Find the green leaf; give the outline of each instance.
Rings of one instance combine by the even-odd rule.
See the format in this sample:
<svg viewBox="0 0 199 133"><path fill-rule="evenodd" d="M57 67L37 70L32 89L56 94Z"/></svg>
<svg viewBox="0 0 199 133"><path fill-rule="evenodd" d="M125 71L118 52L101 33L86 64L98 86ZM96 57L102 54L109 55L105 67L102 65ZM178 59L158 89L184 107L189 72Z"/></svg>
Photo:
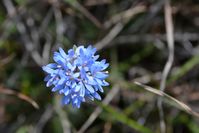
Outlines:
<svg viewBox="0 0 199 133"><path fill-rule="evenodd" d="M28 126L23 126L19 128L16 132L17 133L28 133L29 132L29 128L31 127Z"/></svg>
<svg viewBox="0 0 199 133"><path fill-rule="evenodd" d="M152 133L152 132L149 128L145 127L144 126L139 124L139 123L134 120L129 118L124 114L123 113L118 111L112 107L111 106L107 106L100 103L99 104L104 110L110 114L112 114L109 116L113 118L112 119L116 120L122 123L127 125L132 128L142 133Z"/></svg>
<svg viewBox="0 0 199 133"><path fill-rule="evenodd" d="M196 55L194 56L183 65L176 71L175 70L174 74L172 74L170 79L169 79L168 83L171 83L175 81L184 75L188 72L194 67L198 64L199 64L199 55Z"/></svg>
<svg viewBox="0 0 199 133"><path fill-rule="evenodd" d="M19 5L25 5L27 2L27 0L15 0L15 2Z"/></svg>
<svg viewBox="0 0 199 133"><path fill-rule="evenodd" d="M76 6L74 5L78 2L75 0L64 0L64 1L73 6Z"/></svg>

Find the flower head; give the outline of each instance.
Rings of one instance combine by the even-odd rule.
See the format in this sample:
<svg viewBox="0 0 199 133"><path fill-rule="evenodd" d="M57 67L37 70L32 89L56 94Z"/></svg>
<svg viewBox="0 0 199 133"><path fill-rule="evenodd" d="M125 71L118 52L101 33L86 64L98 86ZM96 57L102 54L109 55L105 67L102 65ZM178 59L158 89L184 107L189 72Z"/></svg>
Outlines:
<svg viewBox="0 0 199 133"><path fill-rule="evenodd" d="M90 46L89 45L86 49L83 45L78 47L74 47L73 49L69 49L67 55L61 47L58 52L54 52L53 61L54 59L55 63L51 63L42 67L43 69L47 74L47 75L44 80L45 82L46 80L46 86L48 87L53 86L51 91L55 92L58 91L59 93L63 95L62 102L64 104L68 104L72 103L73 107L75 107L79 108L82 102L84 102L88 99L94 100L95 99L101 100L101 98L98 92L103 92L103 86L107 86L109 85L105 80L108 76L108 72L104 71L109 65L105 60L98 61L99 55L95 55L97 49Z"/></svg>

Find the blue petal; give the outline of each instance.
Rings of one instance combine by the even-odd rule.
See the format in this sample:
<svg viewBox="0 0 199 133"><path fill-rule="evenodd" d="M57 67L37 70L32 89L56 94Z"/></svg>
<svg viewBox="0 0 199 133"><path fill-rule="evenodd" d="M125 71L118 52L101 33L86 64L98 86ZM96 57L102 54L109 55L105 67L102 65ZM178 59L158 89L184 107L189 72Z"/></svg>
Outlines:
<svg viewBox="0 0 199 133"><path fill-rule="evenodd" d="M91 91L89 92L94 93L95 92L93 87L90 85L85 84L86 87L88 91Z"/></svg>
<svg viewBox="0 0 199 133"><path fill-rule="evenodd" d="M74 50L72 49L71 48L68 52L68 55L71 57L73 57L75 54Z"/></svg>
<svg viewBox="0 0 199 133"><path fill-rule="evenodd" d="M96 92L92 94L96 99L101 100L101 96Z"/></svg>
<svg viewBox="0 0 199 133"><path fill-rule="evenodd" d="M45 66L50 68L54 69L52 68L57 68L57 64L55 63L51 63Z"/></svg>
<svg viewBox="0 0 199 133"><path fill-rule="evenodd" d="M54 79L52 77L46 84L47 87L50 87L53 83Z"/></svg>
<svg viewBox="0 0 199 133"><path fill-rule="evenodd" d="M87 48L87 50L92 50L92 46L90 44Z"/></svg>
<svg viewBox="0 0 199 133"><path fill-rule="evenodd" d="M103 86L97 85L95 87L94 85L95 91L99 91L98 90L103 93L104 91L102 87Z"/></svg>
<svg viewBox="0 0 199 133"><path fill-rule="evenodd" d="M102 87L101 86L97 86L99 87L99 91L103 93L104 91Z"/></svg>
<svg viewBox="0 0 199 133"><path fill-rule="evenodd" d="M87 60L87 66L91 66L94 62L93 60L89 60L88 62Z"/></svg>
<svg viewBox="0 0 199 133"><path fill-rule="evenodd" d="M109 63L105 63L107 64L104 64L102 69L100 70L105 70L109 65Z"/></svg>
<svg viewBox="0 0 199 133"><path fill-rule="evenodd" d="M98 84L99 85L103 85L103 82L99 79L95 78L95 79Z"/></svg>
<svg viewBox="0 0 199 133"><path fill-rule="evenodd" d="M75 66L72 66L72 64L68 62L66 65L67 65L67 66L70 70L75 69L73 67Z"/></svg>
<svg viewBox="0 0 199 133"><path fill-rule="evenodd" d="M80 90L80 96L83 97L85 96L85 87L83 85Z"/></svg>
<svg viewBox="0 0 199 133"><path fill-rule="evenodd" d="M46 66L44 66L42 67L43 71L44 71L50 74L54 72L54 70Z"/></svg>
<svg viewBox="0 0 199 133"><path fill-rule="evenodd" d="M83 57L84 56L84 52L82 48L80 50L80 56Z"/></svg>
<svg viewBox="0 0 199 133"><path fill-rule="evenodd" d="M60 85L64 84L66 79L65 78L61 78L58 82L58 85Z"/></svg>
<svg viewBox="0 0 199 133"><path fill-rule="evenodd" d="M75 88L74 86L74 91L77 92L79 92L81 88L81 85L78 84L78 86L77 84Z"/></svg>
<svg viewBox="0 0 199 133"><path fill-rule="evenodd" d="M92 85L96 85L96 81L92 78L94 77L88 76L87 75L88 81L87 79L88 84Z"/></svg>
<svg viewBox="0 0 199 133"><path fill-rule="evenodd" d="M71 81L66 81L66 85L69 86L71 86Z"/></svg>
<svg viewBox="0 0 199 133"><path fill-rule="evenodd" d="M69 104L70 100L71 99L67 96L64 96L62 99L62 104L64 105L65 104Z"/></svg>
<svg viewBox="0 0 199 133"><path fill-rule="evenodd" d="M103 64L107 63L106 62L106 60L104 59L100 62Z"/></svg>
<svg viewBox="0 0 199 133"><path fill-rule="evenodd" d="M63 85L59 85L55 86L53 89L52 87L52 92L54 92L58 90L63 89Z"/></svg>
<svg viewBox="0 0 199 133"><path fill-rule="evenodd" d="M94 101L94 97L90 95L88 95L85 97L91 100Z"/></svg>
<svg viewBox="0 0 199 133"><path fill-rule="evenodd" d="M69 87L66 86L63 90L64 95L67 96L70 92L70 91Z"/></svg>
<svg viewBox="0 0 199 133"><path fill-rule="evenodd" d="M92 54L94 55L96 53L97 49L95 48L92 49Z"/></svg>
<svg viewBox="0 0 199 133"><path fill-rule="evenodd" d="M53 60L57 63L61 65L65 64L66 62L62 56L57 52L54 52Z"/></svg>
<svg viewBox="0 0 199 133"><path fill-rule="evenodd" d="M74 73L73 76L74 78L78 78L80 75L80 73L78 72L76 73Z"/></svg>
<svg viewBox="0 0 199 133"><path fill-rule="evenodd" d="M49 75L47 75L44 79L44 81L47 81L51 79L53 77Z"/></svg>
<svg viewBox="0 0 199 133"><path fill-rule="evenodd" d="M59 51L62 57L66 59L67 57L66 53L64 51L61 47L59 47Z"/></svg>
<svg viewBox="0 0 199 133"><path fill-rule="evenodd" d="M73 71L76 69L76 66L72 65L74 66L70 69Z"/></svg>
<svg viewBox="0 0 199 133"><path fill-rule="evenodd" d="M81 102L79 102L76 104L77 108L80 108Z"/></svg>
<svg viewBox="0 0 199 133"><path fill-rule="evenodd" d="M85 98L84 97L80 97L82 98L82 102L85 102Z"/></svg>
<svg viewBox="0 0 199 133"><path fill-rule="evenodd" d="M71 88L75 88L77 84L75 83L77 82L72 82L71 84Z"/></svg>
<svg viewBox="0 0 199 133"><path fill-rule="evenodd" d="M95 75L96 78L104 79L108 77L108 74L101 72L97 72Z"/></svg>
<svg viewBox="0 0 199 133"><path fill-rule="evenodd" d="M104 80L103 81L103 86L109 86L109 83Z"/></svg>
<svg viewBox="0 0 199 133"><path fill-rule="evenodd" d="M97 55L93 57L95 61L96 60L99 58L99 55Z"/></svg>
<svg viewBox="0 0 199 133"><path fill-rule="evenodd" d="M62 89L60 91L59 89L59 94L64 94L65 96L69 94L70 92L70 88L66 86Z"/></svg>
<svg viewBox="0 0 199 133"><path fill-rule="evenodd" d="M78 47L77 47L76 51L75 51L77 55L80 55L80 49L84 49L84 46L80 46Z"/></svg>
<svg viewBox="0 0 199 133"><path fill-rule="evenodd" d="M72 106L75 107L80 108L81 101L77 98L77 97L73 99Z"/></svg>
<svg viewBox="0 0 199 133"><path fill-rule="evenodd" d="M86 78L86 73L84 69L82 68L80 71L81 78L84 79Z"/></svg>

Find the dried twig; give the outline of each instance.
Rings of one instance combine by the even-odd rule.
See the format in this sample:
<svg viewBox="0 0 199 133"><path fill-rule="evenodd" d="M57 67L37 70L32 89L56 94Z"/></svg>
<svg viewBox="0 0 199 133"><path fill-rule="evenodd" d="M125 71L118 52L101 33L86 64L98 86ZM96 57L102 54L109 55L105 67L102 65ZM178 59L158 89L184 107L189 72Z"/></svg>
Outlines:
<svg viewBox="0 0 199 133"><path fill-rule="evenodd" d="M31 57L32 57L37 64L38 65L40 66L43 65L43 60L38 52L38 50L37 52L34 48L34 44L33 43L29 38L27 34L26 29L23 23L19 21L17 21L17 28L21 34L22 38L24 42L24 45L27 51L30 52Z"/></svg>
<svg viewBox="0 0 199 133"><path fill-rule="evenodd" d="M101 49L105 47L107 45L121 32L124 27L129 21L132 17L139 13L144 12L146 10L144 6L138 6L136 7L131 10L131 14L126 15L126 19L121 22L118 22L110 31L103 39L95 44L95 47L100 50ZM120 21L120 16L119 19Z"/></svg>
<svg viewBox="0 0 199 133"><path fill-rule="evenodd" d="M119 22L123 22L127 21L135 15L143 12L146 11L146 6L142 5L140 5L135 7L134 7L122 12L117 14L110 18L110 20L106 21L104 25L105 28L107 29L112 26L112 25L117 23Z"/></svg>
<svg viewBox="0 0 199 133"><path fill-rule="evenodd" d="M110 4L114 1L110 0L86 0L84 5L87 6L93 6L106 4Z"/></svg>
<svg viewBox="0 0 199 133"><path fill-rule="evenodd" d="M39 40L40 36L39 35L39 31L35 25L35 21L30 15L29 18L28 16L26 20L27 28L28 29L30 29L30 37L32 41L32 42L34 45L34 47L38 47L39 45Z"/></svg>
<svg viewBox="0 0 199 133"><path fill-rule="evenodd" d="M55 97L55 101L54 108L59 117L63 130L63 133L71 133L71 128L70 121L69 121L67 116L63 109L64 108L61 108L60 102L60 98L57 94Z"/></svg>
<svg viewBox="0 0 199 133"><path fill-rule="evenodd" d="M53 4L53 10L55 18L56 24L56 46L58 44L62 44L64 36L63 37L64 29L65 29L63 20L62 13L58 7L58 5L56 5L57 2L54 2L55 4Z"/></svg>
<svg viewBox="0 0 199 133"><path fill-rule="evenodd" d="M189 106L173 97L167 94L162 91L159 90L146 85L142 84L138 82L134 82L135 84L143 88L148 91L161 97L164 98L164 99L169 101L170 102L168 103L175 104L175 108L176 107L198 118L199 118L199 113L196 112L192 110Z"/></svg>
<svg viewBox="0 0 199 133"><path fill-rule="evenodd" d="M167 36L167 40L169 51L169 55L168 60L166 64L164 69L160 86L160 90L163 91L164 91L166 83L166 79L168 75L172 65L174 58L174 43L173 28L172 16L171 11L171 7L169 1L170 0L167 0L166 4L165 2L165 20Z"/></svg>
<svg viewBox="0 0 199 133"><path fill-rule="evenodd" d="M108 44L120 33L124 26L122 23L117 23L110 31L103 39L95 44L95 47L99 50L106 46Z"/></svg>
<svg viewBox="0 0 199 133"><path fill-rule="evenodd" d="M27 96L21 93L19 93L15 91L10 89L6 89L5 87L1 86L0 87L0 93L3 94L10 95L14 95L23 100L31 104L34 108L39 109L39 106L38 105L34 100Z"/></svg>
<svg viewBox="0 0 199 133"><path fill-rule="evenodd" d="M108 123L107 121L104 125L104 129L103 133L110 133L112 127L112 123L108 121Z"/></svg>
<svg viewBox="0 0 199 133"><path fill-rule="evenodd" d="M138 20L138 26L135 27L134 31L138 31L138 29L140 33L145 33L151 26L151 24L155 21L153 21L157 14L161 11L163 6L164 6L164 0L160 0L158 1L154 4L151 6L150 7L148 12L146 18L143 19L142 22L139 22ZM147 21L147 25L146 23Z"/></svg>
<svg viewBox="0 0 199 133"><path fill-rule="evenodd" d="M47 106L47 107L42 115L40 119L33 130L33 132L31 133L42 133L42 131L45 125L52 116L54 111L54 108L53 110L52 106L48 105L50 106Z"/></svg>
<svg viewBox="0 0 199 133"><path fill-rule="evenodd" d="M44 63L42 64L47 64L48 63L50 58L48 57L50 57L50 53L52 40L50 33L49 36L47 33L46 35L46 41L44 46L42 55L43 59L43 61Z"/></svg>
<svg viewBox="0 0 199 133"><path fill-rule="evenodd" d="M29 57L29 53L27 52L25 52L22 57L20 62L16 65L14 70L10 75L7 80L6 84L10 87L14 87L15 84L21 73L21 72L26 65L27 65Z"/></svg>
<svg viewBox="0 0 199 133"><path fill-rule="evenodd" d="M67 2L77 10L80 12L86 17L94 24L99 28L103 28L103 26L98 19L94 16L83 6L76 0L72 1L68 0L64 0Z"/></svg>
<svg viewBox="0 0 199 133"><path fill-rule="evenodd" d="M40 27L39 28L39 36L44 33L46 32L47 27L51 20L53 16L53 10L54 9L50 8L47 13L42 22L41 23Z"/></svg>
<svg viewBox="0 0 199 133"><path fill-rule="evenodd" d="M145 34L141 35L122 35L115 38L112 42L107 45L106 44L107 48L109 45L109 47L116 44L118 45L121 44L129 44L141 42L153 42L157 40L158 39L163 40L161 41L166 41L167 39L166 34ZM199 34L197 33L175 33L174 36L174 40L178 42L183 42L184 40L197 41L199 40ZM181 46L181 43L180 44Z"/></svg>
<svg viewBox="0 0 199 133"><path fill-rule="evenodd" d="M12 61L15 56L15 54L13 54L9 55L9 56L4 58L0 60L0 67L1 67L7 64Z"/></svg>
<svg viewBox="0 0 199 133"><path fill-rule="evenodd" d="M20 33L22 38L24 42L25 48L28 49L26 50L30 52L31 56L38 65L41 66L43 61L42 60L42 59L39 53L34 48L35 45L33 43L30 39L27 33L26 28L23 22L21 22L19 16L13 16L13 13L14 15L17 11L15 7L14 6L14 5L11 0L3 0L3 2L7 10L10 17L13 17L14 22L15 20L16 26L17 28Z"/></svg>
<svg viewBox="0 0 199 133"><path fill-rule="evenodd" d="M82 133L85 132L88 127L92 124L102 111L102 108L98 106L89 117L85 123L83 125L78 132L78 133ZM115 85L110 91L102 102L103 105L108 105L110 102L119 91L119 86L117 85Z"/></svg>
<svg viewBox="0 0 199 133"><path fill-rule="evenodd" d="M166 80L170 71L171 67L173 63L174 57L174 44L173 29L172 14L172 10L170 4L170 0L166 0L165 3L165 21L167 37L167 41L169 50L169 56L163 71L162 77L160 85L160 90L164 92L166 84ZM164 121L164 113L162 105L162 101L161 97L158 101L158 106L160 118L160 125L161 133L166 133L166 125Z"/></svg>

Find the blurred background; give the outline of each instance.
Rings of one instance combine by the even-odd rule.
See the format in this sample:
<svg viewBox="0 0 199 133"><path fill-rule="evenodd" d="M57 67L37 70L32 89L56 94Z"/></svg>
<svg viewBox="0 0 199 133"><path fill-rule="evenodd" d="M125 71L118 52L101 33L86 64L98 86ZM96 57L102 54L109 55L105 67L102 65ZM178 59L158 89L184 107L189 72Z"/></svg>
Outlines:
<svg viewBox="0 0 199 133"><path fill-rule="evenodd" d="M166 85L162 89L166 93L181 101L191 107L192 111L199 112L199 0L173 0L169 3L162 0L1 0L0 3L0 133L80 133L84 132L89 133L164 133L164 125L167 133L199 133L199 120L195 114L184 111L172 101L149 92L145 89L134 84L134 81L159 89L161 85ZM62 107L59 100L60 96L52 92L45 85L43 79L45 74L40 67L52 61L52 56L54 51L61 47L66 51L75 45L87 45L91 44L97 48L101 59L105 58L110 64L108 70L111 76L107 79L111 86L104 88L105 92L101 94L103 98L102 102L97 101L82 104L80 109L74 109L71 105ZM170 62L171 69L166 74L162 74L166 64L169 65ZM172 62L172 47L175 43L174 54L174 59ZM158 103L159 100L164 100L160 107ZM166 75L165 83L161 82Z"/></svg>

